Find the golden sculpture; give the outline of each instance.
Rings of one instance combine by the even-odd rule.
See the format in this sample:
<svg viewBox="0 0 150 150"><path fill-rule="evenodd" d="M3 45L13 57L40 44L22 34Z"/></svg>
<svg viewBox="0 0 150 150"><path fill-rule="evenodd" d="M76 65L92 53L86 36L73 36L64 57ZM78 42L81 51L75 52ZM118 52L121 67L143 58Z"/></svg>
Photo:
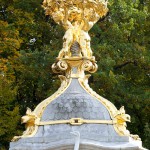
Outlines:
<svg viewBox="0 0 150 150"><path fill-rule="evenodd" d="M63 47L59 53L58 57L56 61L52 66L53 72L58 73L63 73L63 75L58 75L61 81L61 85L59 89L50 97L43 101L37 106L33 112L28 108L25 116L22 117L22 123L26 123L26 130L22 136L15 136L12 141L16 141L20 138L31 137L35 135L38 129L38 126L47 125L62 124L81 125L86 123L91 124L89 123L98 124L112 124L117 132L120 136L130 136L136 140L141 140L137 135L130 135L130 132L126 128L126 122L130 122L130 116L125 113L124 107L122 107L118 110L111 102L104 98L99 95L91 89L88 83L88 79L91 75L85 75L85 71L92 73L96 72L98 67L94 58L92 52L90 45L91 39L88 32L98 20L106 14L108 10L107 5L107 0L44 0L43 4L46 14L51 16L55 22L63 26L66 31L63 40ZM45 109L50 103L61 95L70 85L73 78L78 79L79 83L84 90L103 104L107 109L110 115L111 120L85 120L82 118L70 118L70 120L59 120L43 122L40 119Z"/></svg>
<svg viewBox="0 0 150 150"><path fill-rule="evenodd" d="M115 116L114 117L115 123L116 121L115 128L117 128L117 130L119 130L122 136L123 135L129 136L130 134L130 132L126 129L127 125L126 122L131 122L130 116L127 114L125 114L124 106L123 105L120 109L120 110L117 111Z"/></svg>
<svg viewBox="0 0 150 150"><path fill-rule="evenodd" d="M26 130L24 131L22 136L15 136L12 140L12 141L16 141L23 137L23 138L26 137L32 137L32 135L35 131L36 132L37 127L36 123L39 122L39 118L37 116L34 112L32 112L30 108L27 108L26 115L21 118L21 123L24 124L22 123L26 124Z"/></svg>
<svg viewBox="0 0 150 150"><path fill-rule="evenodd" d="M103 0L53 0L44 0L43 5L44 8L46 12L46 15L50 15L56 23L57 23L63 26L66 31L64 36L63 39L63 47L58 56L58 58L69 57L71 56L70 49L71 47L75 42L79 44L80 52L80 56L88 57L92 57L92 51L90 45L91 38L90 37L88 33L88 32L99 19L106 14L108 10L107 7L107 1Z"/></svg>

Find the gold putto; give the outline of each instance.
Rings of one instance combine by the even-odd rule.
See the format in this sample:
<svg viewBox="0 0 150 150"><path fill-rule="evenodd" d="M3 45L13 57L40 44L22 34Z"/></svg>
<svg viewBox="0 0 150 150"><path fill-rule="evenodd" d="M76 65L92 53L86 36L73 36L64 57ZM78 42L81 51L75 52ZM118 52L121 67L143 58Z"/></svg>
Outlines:
<svg viewBox="0 0 150 150"><path fill-rule="evenodd" d="M66 31L64 36L63 39L63 47L61 51L59 53L58 58L62 58L71 57L71 53L70 51L71 47L77 43L78 43L78 45L74 51L77 49L80 49L79 56L80 57L92 57L92 52L90 44L91 39L88 33L88 32L98 20L106 14L108 10L107 5L107 1L105 0L44 0L43 4L46 14L51 16L55 22L63 26Z"/></svg>

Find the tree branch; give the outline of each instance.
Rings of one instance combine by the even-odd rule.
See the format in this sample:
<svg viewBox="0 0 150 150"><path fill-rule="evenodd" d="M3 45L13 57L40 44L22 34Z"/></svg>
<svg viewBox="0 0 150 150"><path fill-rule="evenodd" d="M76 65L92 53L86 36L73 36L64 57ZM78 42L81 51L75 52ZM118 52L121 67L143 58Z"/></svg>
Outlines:
<svg viewBox="0 0 150 150"><path fill-rule="evenodd" d="M117 70L122 68L123 67L124 67L129 64L135 64L133 65L137 66L137 61L135 60L133 61L128 61L124 63L114 67L114 70Z"/></svg>

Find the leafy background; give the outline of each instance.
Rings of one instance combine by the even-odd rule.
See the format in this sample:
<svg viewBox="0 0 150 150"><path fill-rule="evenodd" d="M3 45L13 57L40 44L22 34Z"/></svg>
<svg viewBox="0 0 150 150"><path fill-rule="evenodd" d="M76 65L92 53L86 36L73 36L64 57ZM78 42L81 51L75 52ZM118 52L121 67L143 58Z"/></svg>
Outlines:
<svg viewBox="0 0 150 150"><path fill-rule="evenodd" d="M41 6L43 0L0 0L1 9L0 14L0 87L0 149L3 150L8 149L9 143L14 135L20 135L25 128L20 123L20 118L26 113L26 106L34 109L36 105L56 91L60 84L57 75L53 74L51 67L62 46L62 38L65 31L53 21L49 16L45 16L43 9ZM144 147L150 148L150 75L150 30L150 16L149 12L150 8L150 4L149 0L109 0L109 12L106 17L100 19L90 32L92 38L91 45L99 67L98 71L94 74L92 76L89 81L90 85L97 93L113 102L119 110L120 106L125 106L126 112L131 115L133 121L127 125L132 134L138 134L142 139Z"/></svg>

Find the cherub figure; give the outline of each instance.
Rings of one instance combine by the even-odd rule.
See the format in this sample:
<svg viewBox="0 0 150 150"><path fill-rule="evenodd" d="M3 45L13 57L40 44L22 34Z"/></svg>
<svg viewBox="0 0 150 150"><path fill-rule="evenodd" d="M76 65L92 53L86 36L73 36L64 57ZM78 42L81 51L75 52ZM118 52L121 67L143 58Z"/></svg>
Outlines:
<svg viewBox="0 0 150 150"><path fill-rule="evenodd" d="M71 56L70 51L71 46L75 43L73 42L78 42L79 45L81 50L79 56L88 57L92 57L92 51L90 45L91 38L90 37L88 33L88 32L99 19L101 17L106 14L107 10L106 6L107 4L108 3L104 0L72 0L74 1L66 0L44 0L43 5L46 11L46 14L48 14L53 18L55 22L62 25L66 31L64 36L63 39L63 47L59 54L58 58L69 57Z"/></svg>
<svg viewBox="0 0 150 150"><path fill-rule="evenodd" d="M69 51L71 46L75 41L79 43L81 50L81 52L82 56L87 57L92 57L92 51L90 45L91 38L90 37L87 31L83 30L85 24L82 18L82 10L78 9L77 7L73 7L73 9L69 10L69 14L67 14L66 19L63 23L64 28L67 30L63 38L63 47L59 54L58 58L61 58L65 56L70 56L70 55Z"/></svg>

